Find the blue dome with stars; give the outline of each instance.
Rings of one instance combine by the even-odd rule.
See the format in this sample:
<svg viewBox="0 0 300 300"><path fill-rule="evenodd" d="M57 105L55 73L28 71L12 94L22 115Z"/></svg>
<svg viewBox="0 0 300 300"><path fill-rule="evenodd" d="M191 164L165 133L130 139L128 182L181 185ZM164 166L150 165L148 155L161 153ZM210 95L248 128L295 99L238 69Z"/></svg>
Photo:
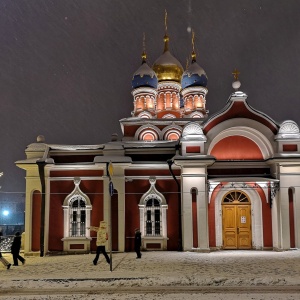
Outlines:
<svg viewBox="0 0 300 300"><path fill-rule="evenodd" d="M183 89L189 87L195 86L199 86L206 87L208 82L208 78L204 70L198 65L196 61L192 61L192 62L188 69L183 73L181 82L182 88Z"/></svg>
<svg viewBox="0 0 300 300"><path fill-rule="evenodd" d="M155 73L144 60L143 62L139 69L134 73L132 81L132 88L135 89L141 87L146 87L157 88L158 81L157 77Z"/></svg>

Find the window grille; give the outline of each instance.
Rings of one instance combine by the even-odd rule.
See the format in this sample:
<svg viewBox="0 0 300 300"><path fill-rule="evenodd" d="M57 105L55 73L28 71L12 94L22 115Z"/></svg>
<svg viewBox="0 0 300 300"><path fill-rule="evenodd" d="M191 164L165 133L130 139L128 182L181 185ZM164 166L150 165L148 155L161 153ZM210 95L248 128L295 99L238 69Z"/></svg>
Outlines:
<svg viewBox="0 0 300 300"><path fill-rule="evenodd" d="M146 221L145 227L146 231L145 235L148 236L161 236L162 230L162 220L161 216L162 214L160 202L156 199L152 198L146 202L145 213L145 223Z"/></svg>
<svg viewBox="0 0 300 300"><path fill-rule="evenodd" d="M86 235L86 206L85 199L79 196L76 196L70 200L70 210L69 208L70 216L70 229L69 236L72 237L81 237Z"/></svg>
<svg viewBox="0 0 300 300"><path fill-rule="evenodd" d="M247 196L242 192L238 191L234 191L226 194L223 200L223 203L235 203L239 202L240 203L245 202L249 202L249 200Z"/></svg>

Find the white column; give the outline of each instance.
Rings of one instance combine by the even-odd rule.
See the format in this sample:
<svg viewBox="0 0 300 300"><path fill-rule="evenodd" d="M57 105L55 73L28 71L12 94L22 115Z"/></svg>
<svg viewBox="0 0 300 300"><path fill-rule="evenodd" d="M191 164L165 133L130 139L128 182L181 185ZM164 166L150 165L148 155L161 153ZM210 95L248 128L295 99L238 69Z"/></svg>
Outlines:
<svg viewBox="0 0 300 300"><path fill-rule="evenodd" d="M25 235L24 248L24 252L25 254L32 251L32 219L33 199L33 192L36 191L41 193L41 186L39 177L38 173L35 172L34 174L27 174L30 172L27 172L26 179L26 189L25 210ZM36 169L37 171L37 166Z"/></svg>
<svg viewBox="0 0 300 300"><path fill-rule="evenodd" d="M110 229L110 217L111 219L110 210L110 204L111 198L109 192L109 178L107 177L103 177L103 221L107 222L108 226L107 230L109 234L111 232ZM107 251L110 251L110 243L108 242L107 241L106 246ZM109 241L111 237L109 237L108 241ZM96 226L98 226L97 224Z"/></svg>
<svg viewBox="0 0 300 300"><path fill-rule="evenodd" d="M191 179L189 175L183 172L182 177L182 192L181 190L182 198L182 202L181 206L182 212L182 241L183 249L184 251L188 251L192 249L193 241L193 236L192 215L192 209L191 192L190 192L192 187L191 184Z"/></svg>
<svg viewBox="0 0 300 300"><path fill-rule="evenodd" d="M208 219L208 206L207 202L206 179L206 167L190 168L184 168L183 166L182 171L182 222L183 250L187 251L192 249L193 243L193 235L192 212L192 202L191 189L195 187L198 191L197 200L197 216L198 238L198 251L209 251Z"/></svg>
<svg viewBox="0 0 300 300"><path fill-rule="evenodd" d="M198 237L198 247L200 251L205 251L209 250L209 241L208 220L208 196L206 184L206 179L205 177L201 177L200 179L199 177L199 188L197 198L197 215Z"/></svg>
<svg viewBox="0 0 300 300"><path fill-rule="evenodd" d="M278 210L279 208L280 226L280 234L279 236L280 240L279 245L280 243L280 249L287 250L285 249L290 249L290 236L289 215L289 204L288 189L289 185L287 181L287 176L284 176L281 180L280 184L279 197L279 205Z"/></svg>
<svg viewBox="0 0 300 300"><path fill-rule="evenodd" d="M294 223L295 233L295 246L296 248L300 248L300 197L300 188L296 186L295 191L295 192L293 196L294 204L294 219L295 225Z"/></svg>
<svg viewBox="0 0 300 300"><path fill-rule="evenodd" d="M48 248L49 242L48 244L49 234L49 224L50 206L50 192L49 194L50 188L49 171L50 170L45 168L45 194L46 192L45 199L45 216L44 239L44 254L46 255L49 249Z"/></svg>
<svg viewBox="0 0 300 300"><path fill-rule="evenodd" d="M281 245L280 244L280 239L279 234L280 230L280 221L278 208L279 202L277 194L272 201L272 207L271 211L272 215L272 232L273 248L276 249L280 249Z"/></svg>
<svg viewBox="0 0 300 300"><path fill-rule="evenodd" d="M125 250L125 177L123 176L119 176L117 177L113 177L112 182L113 180L114 188L117 190L118 194L118 250L122 252L126 251ZM115 169L114 172L116 172Z"/></svg>

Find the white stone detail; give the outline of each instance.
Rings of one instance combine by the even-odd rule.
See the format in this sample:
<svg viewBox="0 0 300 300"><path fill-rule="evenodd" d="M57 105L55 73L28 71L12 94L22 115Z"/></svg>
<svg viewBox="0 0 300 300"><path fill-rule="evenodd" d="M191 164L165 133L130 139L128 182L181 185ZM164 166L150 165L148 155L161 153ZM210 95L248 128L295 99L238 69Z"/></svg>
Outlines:
<svg viewBox="0 0 300 300"><path fill-rule="evenodd" d="M299 128L297 124L293 121L287 120L289 121L284 121L281 125L279 131L279 133L282 133L295 134L299 133Z"/></svg>
<svg viewBox="0 0 300 300"><path fill-rule="evenodd" d="M185 140L194 140L194 139L206 141L206 138L203 132L201 127L198 123L194 122L190 122L192 123L188 123L184 128L182 134L182 139Z"/></svg>
<svg viewBox="0 0 300 300"><path fill-rule="evenodd" d="M165 115L161 118L165 119L176 118L176 116L172 114L169 113Z"/></svg>
<svg viewBox="0 0 300 300"><path fill-rule="evenodd" d="M140 118L149 119L153 118L152 117L151 113L147 112L148 111L144 111L142 112L137 116Z"/></svg>
<svg viewBox="0 0 300 300"><path fill-rule="evenodd" d="M135 140L142 140L141 135L145 135L144 134L145 131L151 133L155 136L157 140L161 140L161 130L157 127L150 124L146 124L148 125L141 126L136 132L135 135Z"/></svg>
<svg viewBox="0 0 300 300"><path fill-rule="evenodd" d="M162 135L164 140L168 140L166 138L169 134L174 133L175 133L179 136L177 137L180 138L182 131L182 127L179 126L174 124L175 125L170 125L166 127L162 130Z"/></svg>

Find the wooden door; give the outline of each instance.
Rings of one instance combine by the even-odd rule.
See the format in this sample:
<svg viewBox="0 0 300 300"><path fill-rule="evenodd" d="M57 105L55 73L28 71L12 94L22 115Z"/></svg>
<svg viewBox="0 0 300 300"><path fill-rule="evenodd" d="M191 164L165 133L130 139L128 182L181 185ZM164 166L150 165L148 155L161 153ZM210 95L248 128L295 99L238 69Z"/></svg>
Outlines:
<svg viewBox="0 0 300 300"><path fill-rule="evenodd" d="M237 214L237 248L240 249L251 249L251 238L252 234L251 229L250 205L238 205L236 206Z"/></svg>
<svg viewBox="0 0 300 300"><path fill-rule="evenodd" d="M251 239L252 235L251 228L251 205L247 203L249 203L249 199L244 197L235 192L235 196L231 194L229 198L225 196L222 206L222 210L223 236L223 249L251 249ZM230 199L230 201L226 201L226 199Z"/></svg>

